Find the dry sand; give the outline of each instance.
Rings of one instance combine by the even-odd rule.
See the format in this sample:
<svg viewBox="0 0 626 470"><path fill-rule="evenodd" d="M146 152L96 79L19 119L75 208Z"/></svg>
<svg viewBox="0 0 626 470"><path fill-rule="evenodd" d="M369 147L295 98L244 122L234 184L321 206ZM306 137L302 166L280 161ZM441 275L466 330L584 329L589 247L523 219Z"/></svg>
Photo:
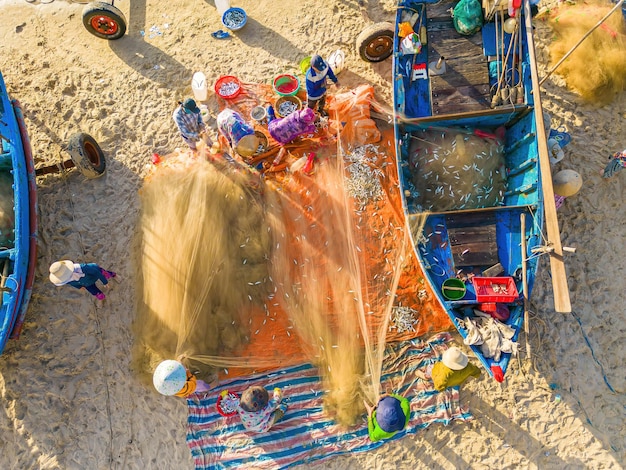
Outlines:
<svg viewBox="0 0 626 470"><path fill-rule="evenodd" d="M101 41L88 33L81 22L82 3L0 0L0 67L11 96L22 103L38 167L68 158L64 148L70 135L81 130L96 137L109 159L107 176L89 181L76 171L38 178L40 232L38 265L32 299L20 340L10 341L0 360L0 468L25 469L185 469L194 466L185 441L186 407L184 401L162 397L129 374L134 299L132 242L139 208L137 193L153 152L166 154L182 144L170 116L177 100L189 96L192 73L203 70L212 84L219 75L234 73L245 81L266 83L279 73L296 72L299 59L316 52L327 55L340 46L347 54L347 69L340 76L343 86L373 83L379 101L390 101L390 60L373 66L358 59L353 40L369 21L393 21L394 1L320 0L240 0L236 3L249 13L248 25L231 40L214 40L209 33L222 27L212 1L185 0L115 1L129 21L128 34L120 41ZM559 214L564 245L577 247L577 254L566 257L574 314L564 316L553 311L549 271L544 260L534 293L531 338L534 368L525 376L515 360L504 385L484 378L464 385L460 396L476 418L470 422L431 426L423 432L389 444L374 453L346 456L314 465L318 468L463 468L618 469L626 460L626 326L624 258L626 207L622 202L626 173L604 181L598 175L609 154L626 147L626 92L602 109L585 103L566 89L562 78L554 74L544 85L544 107L552 116L554 126L564 125L573 137L557 169L575 168L585 180L581 193L568 199ZM118 272L126 282L113 288L103 309L96 310L91 297L80 290L56 288L46 280L49 263L62 257L97 262ZM540 77L547 71L550 30L538 21ZM218 108L214 96L207 101L213 116Z"/></svg>

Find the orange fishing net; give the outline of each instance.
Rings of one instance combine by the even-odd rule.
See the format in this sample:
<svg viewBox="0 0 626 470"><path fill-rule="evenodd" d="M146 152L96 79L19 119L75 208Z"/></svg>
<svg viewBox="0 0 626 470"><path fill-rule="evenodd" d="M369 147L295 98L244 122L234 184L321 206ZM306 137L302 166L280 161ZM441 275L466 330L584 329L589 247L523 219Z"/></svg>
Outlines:
<svg viewBox="0 0 626 470"><path fill-rule="evenodd" d="M369 110L374 102L373 89L366 86L328 98L331 118L313 136L304 136L285 146L289 154L279 166L270 164L279 147L268 134L269 149L245 163L233 164L210 156L203 148L194 159L186 153L172 155L155 170L142 189L139 261L141 299L138 306L136 364L149 373L159 361L183 355L200 377L217 371L221 377L241 376L310 361L320 367L328 390L325 407L342 423L351 424L359 414L362 397L375 404L379 391L381 363L386 342L405 340L451 328L447 314L441 309L415 258L407 235L398 187L392 127L371 118ZM269 86L244 84L244 93L222 105L230 107L249 120L251 108L276 101ZM313 172L308 174L290 167L311 152L315 153ZM260 171L252 170L248 163L266 162Z"/></svg>

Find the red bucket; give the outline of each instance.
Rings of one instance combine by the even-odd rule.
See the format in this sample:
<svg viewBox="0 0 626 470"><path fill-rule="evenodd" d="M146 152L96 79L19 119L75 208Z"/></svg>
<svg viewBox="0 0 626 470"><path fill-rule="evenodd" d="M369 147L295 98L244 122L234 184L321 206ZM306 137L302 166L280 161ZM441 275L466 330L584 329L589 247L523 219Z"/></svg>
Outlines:
<svg viewBox="0 0 626 470"><path fill-rule="evenodd" d="M299 90L300 86L300 81L296 76L288 74L283 74L276 77L273 82L273 85L275 92L281 96L292 96L297 94Z"/></svg>
<svg viewBox="0 0 626 470"><path fill-rule="evenodd" d="M242 90L241 83L238 78L234 76L229 75L227 76L223 76L218 79L215 84L214 89L217 95L225 99L230 99L234 98L240 94Z"/></svg>

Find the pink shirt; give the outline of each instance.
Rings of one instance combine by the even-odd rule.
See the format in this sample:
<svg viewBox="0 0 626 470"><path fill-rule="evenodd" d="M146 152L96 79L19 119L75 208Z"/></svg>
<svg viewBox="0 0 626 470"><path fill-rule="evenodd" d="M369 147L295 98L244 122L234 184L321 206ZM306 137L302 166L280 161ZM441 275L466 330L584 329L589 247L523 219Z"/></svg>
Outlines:
<svg viewBox="0 0 626 470"><path fill-rule="evenodd" d="M270 399L267 405L263 410L252 412L245 411L238 403L237 410L244 426L248 431L263 432L269 430L273 424L272 413L279 407L282 397L278 396L278 400L275 394L274 398Z"/></svg>

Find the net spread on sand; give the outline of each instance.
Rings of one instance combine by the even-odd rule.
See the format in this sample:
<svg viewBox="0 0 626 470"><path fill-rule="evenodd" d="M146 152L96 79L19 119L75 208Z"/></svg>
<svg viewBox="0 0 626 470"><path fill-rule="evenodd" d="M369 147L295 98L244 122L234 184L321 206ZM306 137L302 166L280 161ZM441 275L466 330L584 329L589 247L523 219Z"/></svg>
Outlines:
<svg viewBox="0 0 626 470"><path fill-rule="evenodd" d="M331 121L312 136L303 136L285 147L290 155L279 165L283 170L312 151L317 155L311 176L299 171L275 171L266 164L262 175L248 165L201 157L193 158L184 151L173 154L157 167L141 189L142 212L139 227L138 265L141 295L135 325L136 345L135 364L149 374L161 360L184 355L186 363L205 381L215 372L224 379L310 362L318 368L325 390L325 411L341 424L352 425L363 412L363 398L374 404L380 393L382 363L385 344L451 328L448 317L440 307L426 282L410 247L399 198L392 130L375 124L369 113L374 89L360 86L356 91L329 97ZM250 110L264 99L273 100L269 87L244 83L244 93L227 104L248 119ZM250 159L252 164L273 159L279 147L271 138L267 153Z"/></svg>

